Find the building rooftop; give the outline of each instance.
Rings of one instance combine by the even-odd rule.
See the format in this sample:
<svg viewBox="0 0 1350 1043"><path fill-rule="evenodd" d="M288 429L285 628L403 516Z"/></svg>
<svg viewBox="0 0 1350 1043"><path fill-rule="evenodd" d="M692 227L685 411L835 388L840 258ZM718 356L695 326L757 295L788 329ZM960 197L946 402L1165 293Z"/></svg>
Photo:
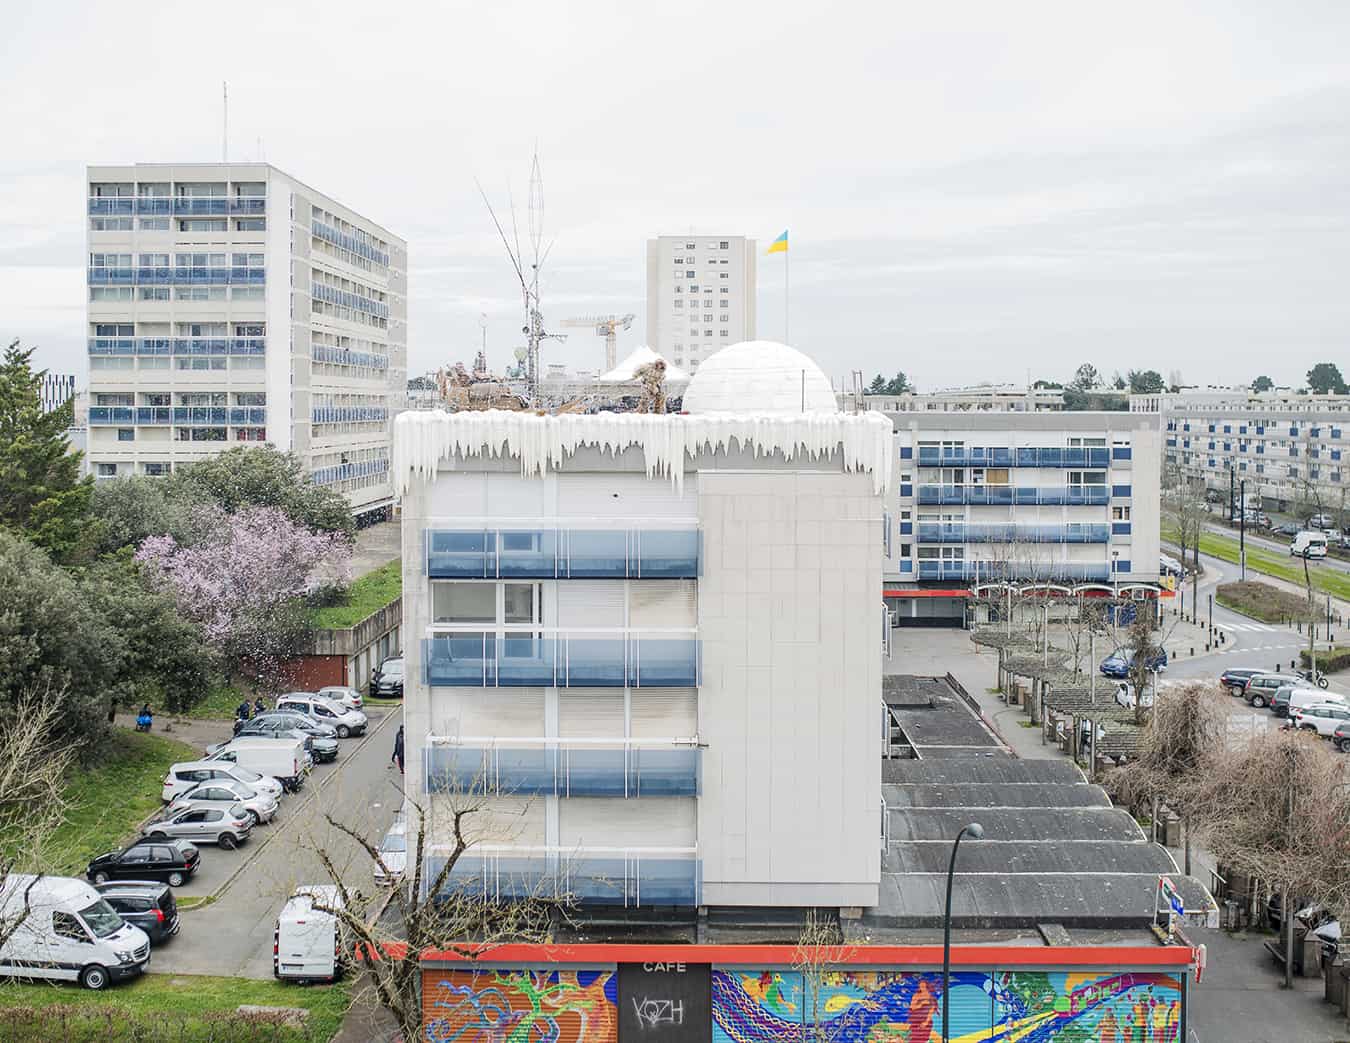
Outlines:
<svg viewBox="0 0 1350 1043"><path fill-rule="evenodd" d="M683 396L683 409L690 414L725 413L752 413L766 415L834 414L838 411L835 394L829 380L812 359L790 346L776 342L757 340L731 345L706 358L692 378Z"/></svg>

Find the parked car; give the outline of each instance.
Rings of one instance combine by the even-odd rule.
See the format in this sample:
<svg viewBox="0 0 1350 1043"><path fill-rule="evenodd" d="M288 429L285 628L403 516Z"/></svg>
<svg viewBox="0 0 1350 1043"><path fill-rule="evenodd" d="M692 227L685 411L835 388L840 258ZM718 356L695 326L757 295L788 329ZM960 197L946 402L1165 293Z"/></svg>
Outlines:
<svg viewBox="0 0 1350 1043"><path fill-rule="evenodd" d="M1224 671L1220 678L1220 684L1227 689L1230 695L1237 696L1242 694L1248 680L1257 675L1268 672L1260 669L1244 668L1234 668Z"/></svg>
<svg viewBox="0 0 1350 1043"><path fill-rule="evenodd" d="M199 868L200 854L195 845L181 840L152 841L142 838L124 849L98 856L88 864L86 876L96 885L115 879L161 880L174 887L181 886Z"/></svg>
<svg viewBox="0 0 1350 1043"><path fill-rule="evenodd" d="M216 781L232 781L242 783L257 792L267 794L279 799L283 791L281 783L275 778L264 776L243 765L220 760L203 760L177 763L171 766L163 782L161 799L167 803L203 782Z"/></svg>
<svg viewBox="0 0 1350 1043"><path fill-rule="evenodd" d="M1350 722L1343 722L1337 726L1331 737L1333 743L1340 752L1350 753Z"/></svg>
<svg viewBox="0 0 1350 1043"><path fill-rule="evenodd" d="M171 889L164 883L146 880L119 880L96 885L96 889L103 898L123 919L144 931L153 946L161 945L179 932L180 924L176 903Z"/></svg>
<svg viewBox="0 0 1350 1043"><path fill-rule="evenodd" d="M1323 702L1293 709L1290 713L1290 717L1299 729L1315 730L1321 737L1331 738L1339 726L1350 721L1350 708L1341 702Z"/></svg>
<svg viewBox="0 0 1350 1043"><path fill-rule="evenodd" d="M339 739L364 733L369 720L362 711L352 709L324 698L306 695L307 696L285 696L278 700L277 709L296 712L333 727Z"/></svg>
<svg viewBox="0 0 1350 1043"><path fill-rule="evenodd" d="M0 884L0 921L18 921L0 949L0 976L53 980L76 981L85 988L99 991L112 982L141 974L150 958L151 942L143 930L123 919L90 884L74 878L11 873Z"/></svg>
<svg viewBox="0 0 1350 1043"><path fill-rule="evenodd" d="M169 810L180 810L186 807L214 807L227 809L236 804L242 805L255 821L263 823L270 822L278 811L278 801L273 795L255 792L244 784L228 780L217 780L201 784L174 799Z"/></svg>
<svg viewBox="0 0 1350 1043"><path fill-rule="evenodd" d="M1277 691L1284 686L1302 686L1306 683L1298 676L1270 673L1260 673L1248 680L1243 690L1243 699L1255 708L1262 708L1271 704Z"/></svg>
<svg viewBox="0 0 1350 1043"><path fill-rule="evenodd" d="M406 871L407 859L407 845L406 822L400 820L393 825L383 838L378 849L380 857L384 864L383 871L377 863L373 872L375 883L380 886L390 886L398 884L403 878Z"/></svg>
<svg viewBox="0 0 1350 1043"><path fill-rule="evenodd" d="M1325 558L1328 550L1328 539L1323 533L1304 530L1295 534L1291 541L1289 549L1290 556L1302 557L1308 559Z"/></svg>
<svg viewBox="0 0 1350 1043"><path fill-rule="evenodd" d="M176 810L171 809L161 818L146 826L146 839L153 841L168 839L179 839L202 843L214 843L227 850L234 848L249 838L253 825L253 818L242 804L234 803L227 808L190 806Z"/></svg>
<svg viewBox="0 0 1350 1043"><path fill-rule="evenodd" d="M342 975L343 930L335 910L343 909L343 900L337 887L332 885L309 885L300 888L285 904L274 927L274 976L279 979L291 979L305 981L334 981Z"/></svg>
<svg viewBox="0 0 1350 1043"><path fill-rule="evenodd" d="M1295 536L1300 530L1299 526L1292 523L1278 523L1271 526L1271 530L1273 534L1281 535L1291 537Z"/></svg>
<svg viewBox="0 0 1350 1043"><path fill-rule="evenodd" d="M208 762L221 762L242 765L255 772L262 773L277 780L286 791L293 792L301 789L312 765L312 757L306 748L307 737L298 732L295 738L282 736L264 737L249 736L233 738L228 742L217 746L208 756Z"/></svg>
<svg viewBox="0 0 1350 1043"><path fill-rule="evenodd" d="M403 698L404 661L401 655L384 659L372 674L369 691L370 697Z"/></svg>
<svg viewBox="0 0 1350 1043"><path fill-rule="evenodd" d="M1284 685L1277 689L1270 703L1272 711L1276 717L1290 717L1294 711L1305 707L1330 703L1344 703L1344 699L1340 695L1307 686L1305 681L1295 685Z"/></svg>
<svg viewBox="0 0 1350 1043"><path fill-rule="evenodd" d="M1121 648L1109 656L1100 664L1100 672L1107 677L1118 678L1127 678L1134 662L1134 655ZM1148 661L1147 668L1151 671L1158 671L1167 668L1168 658L1165 649L1159 649Z"/></svg>
<svg viewBox="0 0 1350 1043"><path fill-rule="evenodd" d="M337 758L339 747L333 728L321 725L299 714L287 713L280 714L273 712L252 719L237 730L235 738L282 738L302 741L315 762L325 763L333 761ZM208 753L215 753L221 744L208 748ZM327 735L320 733L320 727L328 731Z"/></svg>
<svg viewBox="0 0 1350 1043"><path fill-rule="evenodd" d="M1322 513L1324 514L1315 514L1308 519L1308 527L1311 529L1327 529L1334 525L1335 521L1331 515Z"/></svg>
<svg viewBox="0 0 1350 1043"><path fill-rule="evenodd" d="M362 709L364 701L360 692L355 688L348 686L326 686L318 689L317 695L355 710Z"/></svg>

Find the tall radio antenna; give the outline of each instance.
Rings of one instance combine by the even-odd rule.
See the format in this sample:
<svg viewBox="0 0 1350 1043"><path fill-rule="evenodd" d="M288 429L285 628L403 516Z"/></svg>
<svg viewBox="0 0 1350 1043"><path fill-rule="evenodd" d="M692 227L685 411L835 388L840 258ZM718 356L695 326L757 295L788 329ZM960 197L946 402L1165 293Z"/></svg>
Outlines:
<svg viewBox="0 0 1350 1043"><path fill-rule="evenodd" d="M533 157L529 186L527 213L527 235L531 256L527 258L520 244L514 200L508 189L512 233L509 238L481 183L476 183L518 278L522 295L525 323L521 330L527 336L526 377L527 383L526 396L531 407L539 406L539 349L543 340L565 341L566 336L546 331L540 306L539 276L554 243L543 244L544 207L541 171L537 151Z"/></svg>

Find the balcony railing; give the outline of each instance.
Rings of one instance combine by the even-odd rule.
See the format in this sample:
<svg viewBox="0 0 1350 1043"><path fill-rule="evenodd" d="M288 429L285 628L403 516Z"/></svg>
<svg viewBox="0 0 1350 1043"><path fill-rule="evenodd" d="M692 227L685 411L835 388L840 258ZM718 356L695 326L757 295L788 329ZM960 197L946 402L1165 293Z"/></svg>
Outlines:
<svg viewBox="0 0 1350 1043"><path fill-rule="evenodd" d="M546 631L455 631L423 639L424 682L432 686L481 688L504 687L697 687L701 682L701 645L693 631L642 635L628 633L590 632L556 636Z"/></svg>
<svg viewBox="0 0 1350 1043"><path fill-rule="evenodd" d="M696 848L589 848L493 847L478 845L461 855L450 872L447 890L494 900L543 899L574 902L590 906L670 906L691 907L701 905L701 865ZM423 886L425 898L447 861L434 847L424 861Z"/></svg>
<svg viewBox="0 0 1350 1043"><path fill-rule="evenodd" d="M691 740L689 745L614 745L567 743L548 745L513 746L508 739L505 746L429 745L424 752L424 780L426 793L444 792L507 795L589 797L698 796L698 782L699 748Z"/></svg>
<svg viewBox="0 0 1350 1043"><path fill-rule="evenodd" d="M645 579L698 578L701 558L701 532L694 528L665 529L646 528L594 530L562 528L430 530L427 537L427 571L430 578L584 578Z"/></svg>
<svg viewBox="0 0 1350 1043"><path fill-rule="evenodd" d="M214 425L231 424L256 426L266 424L266 407L168 407L143 406L139 407L90 407L89 412L89 424L117 424L155 425L162 424L193 425Z"/></svg>
<svg viewBox="0 0 1350 1043"><path fill-rule="evenodd" d="M265 284L265 269L260 267L200 266L161 266L133 267L89 267L88 272L88 284L95 285L260 285Z"/></svg>
<svg viewBox="0 0 1350 1043"><path fill-rule="evenodd" d="M88 213L95 216L110 215L114 216L125 215L132 215L135 211L135 196L117 196L115 197L90 197L88 201Z"/></svg>
<svg viewBox="0 0 1350 1043"><path fill-rule="evenodd" d="M1110 460L1110 450L1105 448L1029 447L1020 448L1000 447L970 447L943 449L919 447L919 466L1051 468L1072 467L1108 467Z"/></svg>
<svg viewBox="0 0 1350 1043"><path fill-rule="evenodd" d="M380 422L388 419L388 407L368 406L327 406L312 408L312 423L329 423Z"/></svg>
<svg viewBox="0 0 1350 1043"><path fill-rule="evenodd" d="M978 485L920 485L918 502L922 505L997 505L1007 506L1056 505L1086 505L1103 506L1109 504L1110 494L1107 486L1025 487Z"/></svg>
<svg viewBox="0 0 1350 1043"><path fill-rule="evenodd" d="M918 543L1107 543L1110 535L1108 524L1103 523L1053 525L922 523L918 524Z"/></svg>
<svg viewBox="0 0 1350 1043"><path fill-rule="evenodd" d="M88 340L88 354L93 355L265 355L265 337L204 338L111 338L95 337Z"/></svg>
<svg viewBox="0 0 1350 1043"><path fill-rule="evenodd" d="M1107 582L1111 573L1110 563L1066 563L1044 562L1021 563L1002 561L945 561L919 560L917 579L922 580L992 582Z"/></svg>

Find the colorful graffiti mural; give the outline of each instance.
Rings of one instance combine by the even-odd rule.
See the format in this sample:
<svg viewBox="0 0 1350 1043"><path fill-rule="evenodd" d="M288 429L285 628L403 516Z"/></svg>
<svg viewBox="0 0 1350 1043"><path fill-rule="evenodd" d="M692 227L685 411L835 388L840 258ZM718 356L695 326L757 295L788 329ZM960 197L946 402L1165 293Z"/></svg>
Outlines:
<svg viewBox="0 0 1350 1043"><path fill-rule="evenodd" d="M478 970L447 970L423 975L423 1022L425 1043L618 1043L616 973L609 971Z"/></svg>
<svg viewBox="0 0 1350 1043"><path fill-rule="evenodd" d="M1176 975L1161 973L994 972L953 972L952 979L950 1040L954 1043L1178 1043L1180 1036L1181 982ZM714 970L712 980L714 1043L772 1043L801 1038L803 1024L822 1030L808 1039L823 1038L836 1043L928 1043L941 1039L941 974L870 971L828 971L805 985L800 972L763 970Z"/></svg>

